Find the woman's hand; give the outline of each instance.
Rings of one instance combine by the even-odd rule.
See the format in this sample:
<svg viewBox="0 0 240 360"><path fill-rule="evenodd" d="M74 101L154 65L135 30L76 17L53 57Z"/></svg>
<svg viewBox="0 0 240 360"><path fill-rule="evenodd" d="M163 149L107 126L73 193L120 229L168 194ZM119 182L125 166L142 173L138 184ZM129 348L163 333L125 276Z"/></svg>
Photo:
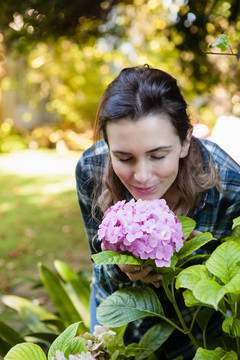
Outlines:
<svg viewBox="0 0 240 360"><path fill-rule="evenodd" d="M148 266L144 267L141 269L141 267L137 265L128 265L120 264L122 265L118 265L118 266L122 272L126 274L131 281L135 281L140 280L145 283L152 283L157 289L159 286L159 281L164 277L160 274L150 274L153 269L153 267L152 266Z"/></svg>

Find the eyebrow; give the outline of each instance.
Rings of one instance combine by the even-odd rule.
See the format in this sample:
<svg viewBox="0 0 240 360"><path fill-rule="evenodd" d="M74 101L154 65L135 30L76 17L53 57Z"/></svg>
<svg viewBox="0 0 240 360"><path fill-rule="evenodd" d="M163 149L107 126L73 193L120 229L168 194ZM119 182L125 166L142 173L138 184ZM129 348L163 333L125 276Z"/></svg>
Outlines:
<svg viewBox="0 0 240 360"><path fill-rule="evenodd" d="M155 152L161 150L168 150L173 146L161 146L156 148L155 148L148 151L145 153L150 153ZM128 152L117 150L113 150L112 153L117 154L127 155L131 155L133 154Z"/></svg>

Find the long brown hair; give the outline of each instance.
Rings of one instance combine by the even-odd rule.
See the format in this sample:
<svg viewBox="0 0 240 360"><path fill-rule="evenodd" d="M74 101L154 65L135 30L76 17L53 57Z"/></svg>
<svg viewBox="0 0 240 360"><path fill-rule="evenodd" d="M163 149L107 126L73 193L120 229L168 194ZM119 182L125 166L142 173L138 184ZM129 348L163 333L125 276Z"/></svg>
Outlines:
<svg viewBox="0 0 240 360"><path fill-rule="evenodd" d="M171 122L182 144L186 139L188 134L192 127L189 116L187 112L187 104L174 78L166 72L143 65L145 66L127 68L123 69L116 79L109 84L104 93L98 110L95 125L95 139L103 138L108 144L107 131L107 125L111 120L120 121L127 118L137 122L141 117L152 115L166 115ZM192 137L188 154L185 158L180 159L178 176L175 181L180 197L178 203L174 205L173 211L180 215L187 215L194 206L202 193L211 188L216 187L220 188L220 182L218 173L210 157L207 168L201 153L199 142ZM114 171L109 156L101 188L99 193L99 184L96 184L94 198L94 202L95 206L99 206L103 212L110 206L126 197L126 189Z"/></svg>

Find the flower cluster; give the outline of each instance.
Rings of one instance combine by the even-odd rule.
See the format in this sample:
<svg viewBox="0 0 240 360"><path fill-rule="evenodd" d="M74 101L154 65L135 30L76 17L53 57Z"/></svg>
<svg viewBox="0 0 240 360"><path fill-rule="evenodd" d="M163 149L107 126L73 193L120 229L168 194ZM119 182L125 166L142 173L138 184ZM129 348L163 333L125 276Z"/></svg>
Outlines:
<svg viewBox="0 0 240 360"><path fill-rule="evenodd" d="M64 356L64 353L59 350L57 350L56 353L56 357L52 357L51 360L92 360L96 360L96 358L92 356L90 352L84 353L86 352L81 352L81 354L71 355L70 354L68 359Z"/></svg>
<svg viewBox="0 0 240 360"><path fill-rule="evenodd" d="M164 199L144 200L135 201L133 198L130 202L120 201L106 211L103 218L102 222L99 227L98 234L99 240L102 240L102 250L111 250L121 252L129 252L134 256L143 259L154 259L157 267L170 266L173 253L181 248L183 244L184 238L182 230L182 225L176 216L169 208Z"/></svg>
<svg viewBox="0 0 240 360"><path fill-rule="evenodd" d="M73 355L69 355L68 359L65 357L63 352L59 350L56 351L56 356L51 358L51 360L97 360L109 359L109 354L107 351L107 343L115 338L116 333L108 329L106 326L95 325L93 334L86 332L84 335L78 336L83 339L86 345L86 352L82 351L83 352ZM119 339L116 338L116 339L119 344ZM120 346L122 345L124 344L120 344Z"/></svg>

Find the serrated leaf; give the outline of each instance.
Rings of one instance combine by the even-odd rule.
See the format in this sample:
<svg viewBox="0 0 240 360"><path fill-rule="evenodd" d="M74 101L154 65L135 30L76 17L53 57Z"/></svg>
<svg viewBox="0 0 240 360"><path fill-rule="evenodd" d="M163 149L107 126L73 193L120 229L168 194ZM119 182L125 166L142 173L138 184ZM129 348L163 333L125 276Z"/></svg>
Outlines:
<svg viewBox="0 0 240 360"><path fill-rule="evenodd" d="M83 339L78 337L79 338L74 338L70 343L64 352L64 355L67 359L69 356L70 355L74 355L83 352L87 353L87 347Z"/></svg>
<svg viewBox="0 0 240 360"><path fill-rule="evenodd" d="M99 265L114 264L112 265L119 264L140 265L141 265L145 262L144 261L131 255L121 253L114 251L106 250L99 253L95 254L91 256L94 261L97 264L95 265Z"/></svg>
<svg viewBox="0 0 240 360"><path fill-rule="evenodd" d="M236 337L240 337L240 320L239 320L235 318L228 318L224 320L222 326L223 331L231 336Z"/></svg>
<svg viewBox="0 0 240 360"><path fill-rule="evenodd" d="M22 343L14 346L7 354L4 359L7 360L47 360L46 356L41 347L35 344L31 343Z"/></svg>
<svg viewBox="0 0 240 360"><path fill-rule="evenodd" d="M233 351L228 352L219 347L213 350L206 350L202 348L198 348L198 349L193 359L194 360L234 360L238 360L238 358L237 354Z"/></svg>
<svg viewBox="0 0 240 360"><path fill-rule="evenodd" d="M211 279L202 279L196 285L193 289L193 295L200 301L205 304L212 305L217 311L218 307L218 304L225 294L225 290L224 287L220 286L215 280Z"/></svg>
<svg viewBox="0 0 240 360"><path fill-rule="evenodd" d="M187 307L198 306L204 306L205 308L208 307L212 310L213 306L202 302L194 296L192 290L185 290L183 293L184 300L185 304ZM226 312L225 303L223 299L222 298L218 304L218 309L219 309L224 313Z"/></svg>
<svg viewBox="0 0 240 360"><path fill-rule="evenodd" d="M177 253L178 258L184 258L190 255L195 251L210 241L215 240L217 239L213 238L212 234L208 232L206 232L198 235L191 239L184 242L183 246Z"/></svg>
<svg viewBox="0 0 240 360"><path fill-rule="evenodd" d="M182 229L185 239L186 239L190 236L196 225L196 222L192 219L188 217L182 216L177 216L177 217L180 221L182 225Z"/></svg>
<svg viewBox="0 0 240 360"><path fill-rule="evenodd" d="M193 290L197 283L203 279L209 279L209 275L207 269L205 265L194 265L185 269L177 276L176 281L176 287L177 289L182 288Z"/></svg>
<svg viewBox="0 0 240 360"><path fill-rule="evenodd" d="M218 37L218 38L215 43L212 44L212 47L217 47L221 49L221 51L224 51L228 49L229 45L229 40L228 36L224 34L220 34Z"/></svg>
<svg viewBox="0 0 240 360"><path fill-rule="evenodd" d="M194 297L203 304L212 305L216 310L219 302L225 294L225 289L209 276L207 269L205 265L195 265L185 269L177 276L176 283L176 287L177 289L181 287L186 288L192 290Z"/></svg>
<svg viewBox="0 0 240 360"><path fill-rule="evenodd" d="M69 345L76 335L80 322L78 322L71 325L64 331L58 336L52 344L49 350L48 355L48 360L55 356L56 350L60 350L64 353L65 352Z"/></svg>
<svg viewBox="0 0 240 360"><path fill-rule="evenodd" d="M231 279L229 283L228 283L224 286L225 290L226 294L227 293L239 294L240 292L240 269L239 267L239 272Z"/></svg>
<svg viewBox="0 0 240 360"><path fill-rule="evenodd" d="M236 226L240 225L240 216L238 217L233 220L233 224L232 228L233 230Z"/></svg>
<svg viewBox="0 0 240 360"><path fill-rule="evenodd" d="M141 360L146 358L156 351L163 343L167 340L174 330L174 327L167 323L163 321L159 322L153 326L144 334L139 343L139 345L147 349L140 354L140 355L135 357L135 360Z"/></svg>
<svg viewBox="0 0 240 360"><path fill-rule="evenodd" d="M182 293L182 294L184 298L185 305L188 307L197 306L203 306L206 305L197 299L196 298L193 294L192 290L188 290L190 289L186 290Z"/></svg>
<svg viewBox="0 0 240 360"><path fill-rule="evenodd" d="M111 295L101 303L97 309L97 320L102 324L109 327L118 327L143 317L148 316L158 316L163 318L164 316L163 310L159 300L156 294L150 287L146 287L140 286L141 287L125 288L117 291Z"/></svg>
<svg viewBox="0 0 240 360"><path fill-rule="evenodd" d="M239 270L239 266L237 264L239 260L240 256L240 244L233 241L224 242L224 243L217 247L206 262L206 265L209 271L216 276L225 284L231 281L232 278L237 274Z"/></svg>

